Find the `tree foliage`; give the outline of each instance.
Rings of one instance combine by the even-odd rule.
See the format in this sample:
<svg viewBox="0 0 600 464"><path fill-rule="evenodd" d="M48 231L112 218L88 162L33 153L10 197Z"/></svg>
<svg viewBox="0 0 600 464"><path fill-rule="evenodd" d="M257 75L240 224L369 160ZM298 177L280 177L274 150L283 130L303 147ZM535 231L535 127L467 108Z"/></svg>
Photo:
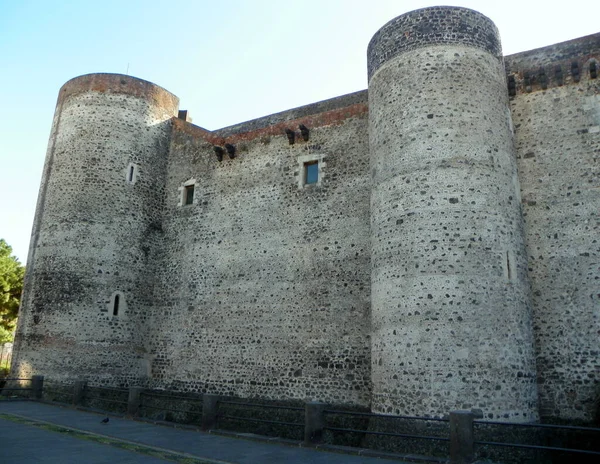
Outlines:
<svg viewBox="0 0 600 464"><path fill-rule="evenodd" d="M0 337L6 332L12 332L15 326L19 307L24 278L25 268L14 255L12 257L12 248L8 245L4 239L0 239L0 329L5 329L0 332Z"/></svg>
<svg viewBox="0 0 600 464"><path fill-rule="evenodd" d="M2 326L0 324L0 349L3 344L13 342L14 336L14 334L12 330L10 331L6 329Z"/></svg>

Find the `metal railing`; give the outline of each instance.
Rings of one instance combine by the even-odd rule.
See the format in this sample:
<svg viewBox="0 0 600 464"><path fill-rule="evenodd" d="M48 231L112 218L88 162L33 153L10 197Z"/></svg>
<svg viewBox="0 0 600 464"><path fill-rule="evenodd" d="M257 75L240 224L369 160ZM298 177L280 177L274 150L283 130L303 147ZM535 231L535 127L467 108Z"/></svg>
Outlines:
<svg viewBox="0 0 600 464"><path fill-rule="evenodd" d="M6 396L10 399L24 399L24 396L14 395L5 395L5 392L28 392L28 398L33 399L41 399L42 396L44 376L35 375L30 378L13 378L11 377L2 379L5 385L0 390L0 396ZM18 386L10 387L11 382L29 382L29 387Z"/></svg>
<svg viewBox="0 0 600 464"><path fill-rule="evenodd" d="M73 395L74 391L72 383L65 383L58 381L50 380L52 381L44 381L44 397L52 402L58 403L69 406L68 405L73 403Z"/></svg>
<svg viewBox="0 0 600 464"><path fill-rule="evenodd" d="M595 443L600 442L600 428L577 426L546 424L518 423L474 420L474 426L491 426L531 428L541 430L564 431L573 431L596 434ZM473 440L473 444L485 446L514 448L541 451L557 452L566 453L571 453L581 455L600 456L600 451L589 450L585 449L559 447L555 446L537 445L522 443L501 442L481 440Z"/></svg>
<svg viewBox="0 0 600 464"><path fill-rule="evenodd" d="M111 387L96 385L88 385L86 382L81 389L77 402L82 404L90 401L117 405L117 408L124 409L128 409L129 405L129 399L125 400L118 398L113 398L100 394L95 394L95 391L102 391L119 395L129 395L129 389L125 388Z"/></svg>
<svg viewBox="0 0 600 464"><path fill-rule="evenodd" d="M325 426L323 429L337 432L358 433L379 436L384 436L404 438L418 439L450 442L450 437L431 436L411 434L359 429L350 429L346 428ZM412 421L437 422L442 422L449 423L449 419L408 416L396 415L385 415L373 413L360 412L324 409L322 413L327 414L348 415L356 417L365 417L377 419L396 419Z"/></svg>
<svg viewBox="0 0 600 464"><path fill-rule="evenodd" d="M20 387L12 388L4 387L0 389L0 393L4 394L2 393L9 391L33 391L32 387L27 388L25 387ZM21 382L26 381L26 382L30 382L33 380L30 378L3 378L5 379L1 379L6 382L5 384L12 381L17 381Z"/></svg>
<svg viewBox="0 0 600 464"><path fill-rule="evenodd" d="M218 405L217 408L217 413L215 422L215 426L220 419L225 419L243 421L258 423L287 426L304 428L305 424L304 423L283 421L279 420L261 419L244 416L239 416L228 414L221 414L218 410ZM293 406L269 405L257 403L252 403L239 401L217 400L217 405L221 404L226 405L238 406L263 409L262 408L279 410L300 411L304 412L305 408Z"/></svg>
<svg viewBox="0 0 600 464"><path fill-rule="evenodd" d="M193 397L173 394L173 395L155 392L156 391L145 391L141 391L140 394L139 408L173 412L187 414L193 413L197 414L200 412L193 411L190 409L181 409L172 407L162 406L153 406L146 404L144 404L141 398L142 396L150 397L159 398L167 400L175 400L189 402L202 402L202 398Z"/></svg>
<svg viewBox="0 0 600 464"><path fill-rule="evenodd" d="M571 453L578 456L600 456L600 450L538 444L541 440L539 436L528 437L529 443L514 443L509 439L502 441L486 439L485 435L496 437L503 435L502 429L507 428L508 435L521 428L547 431L542 440L556 439L549 434L577 434L577 441L581 443L580 437L589 434L589 448L595 448L600 441L600 428L564 425L520 423L478 420L474 412L468 411L451 412L448 418L421 417L397 415L389 415L357 411L330 409L323 403L307 403L303 406L266 404L220 397L216 395L188 396L161 391L145 390L139 387L122 388L102 386L88 386L86 381L77 381L73 386L73 406L81 405L87 400L123 405L131 416L138 416L141 408L168 411L184 414L201 415L201 425L204 430L217 429L223 420L236 421L287 427L303 430L305 444L316 445L324 442L324 431L336 434L357 434L414 440L422 440L449 443L450 462L474 462L476 454L476 447L489 447L521 449L527 451L555 453ZM30 378L6 378L7 387L0 390L0 394L7 392L26 392L31 399L41 399L44 382L43 376L34 376ZM275 420L256 416L259 410L271 410L288 411L297 417L302 413L304 421ZM335 425L335 416L347 416L358 421L363 418L369 422L367 428L341 427ZM405 433L403 429L414 428L421 427L433 427L439 435L413 433ZM171 404L144 404L144 398L155 398L165 402L171 402L178 406L185 403L185 408L175 407ZM127 394L127 400L95 394L98 390L120 395ZM243 408L255 415L240 415L226 410ZM28 382L29 386L12 386L9 382ZM387 421L404 421L392 427ZM573 439L563 436L557 438L569 441ZM195 410L199 402L202 407ZM485 427L493 428L486 432ZM69 385L63 385L68 391ZM441 424L436 426L426 424Z"/></svg>

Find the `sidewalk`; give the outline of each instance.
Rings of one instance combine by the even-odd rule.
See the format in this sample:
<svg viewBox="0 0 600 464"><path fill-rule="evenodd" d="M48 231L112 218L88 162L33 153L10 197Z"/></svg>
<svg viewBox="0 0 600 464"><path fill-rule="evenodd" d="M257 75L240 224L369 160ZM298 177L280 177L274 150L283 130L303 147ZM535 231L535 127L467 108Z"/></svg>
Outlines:
<svg viewBox="0 0 600 464"><path fill-rule="evenodd" d="M307 463L316 464L373 464L398 463L403 461L329 452L296 446L289 446L228 437L191 430L158 425L111 416L107 425L100 422L106 416L43 403L19 401L0 401L0 462L9 464L32 463L115 463L148 464L172 462L195 464L209 463L264 464L278 463L295 464Z"/></svg>

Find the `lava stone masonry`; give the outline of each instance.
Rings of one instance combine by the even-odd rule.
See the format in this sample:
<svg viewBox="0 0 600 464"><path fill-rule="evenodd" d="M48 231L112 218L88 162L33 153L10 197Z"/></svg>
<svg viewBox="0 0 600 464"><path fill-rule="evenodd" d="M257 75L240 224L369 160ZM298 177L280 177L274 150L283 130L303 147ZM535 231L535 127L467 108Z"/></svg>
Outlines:
<svg viewBox="0 0 600 464"><path fill-rule="evenodd" d="M153 236L161 221L164 190L165 163L171 131L171 117L177 113L178 99L158 86L135 78L108 74L95 74L72 79L61 89L51 135L33 233L18 338L17 363L34 372L44 363L55 380L69 380L84 375L108 382L138 380L144 373L138 358L143 351L145 317L154 300L147 290L153 281ZM141 166L135 178L128 182L129 164ZM120 293L118 316L113 316L116 291Z"/></svg>
<svg viewBox="0 0 600 464"><path fill-rule="evenodd" d="M141 387L285 402L311 400L393 414L443 416L453 409L481 409L485 419L528 422L543 419L593 421L599 392L600 278L600 131L600 33L503 58L497 29L487 17L465 8L430 7L403 15L382 26L368 46L369 89L213 131L192 125L175 96L152 83L120 74L90 74L70 80L60 90L40 189L12 363L13 376L44 375L52 384L87 379L92 386Z"/></svg>
<svg viewBox="0 0 600 464"><path fill-rule="evenodd" d="M436 34L422 36L417 46L407 47L392 54L378 51L387 44L380 40L368 48L372 54L392 56L373 71L369 84L371 176L372 292L373 410L406 415L442 414L447 410L479 408L493 419L534 420L537 413L530 298L518 189L516 162L503 62L489 50L488 42L459 41L463 23L486 24L487 18L473 11L449 9L446 34L458 37L449 43L438 43ZM431 16L443 22L439 9L415 11L383 27L389 36L393 25L402 28L393 35L402 35L406 23L410 30L428 30ZM491 38L498 32L492 27L476 33Z"/></svg>

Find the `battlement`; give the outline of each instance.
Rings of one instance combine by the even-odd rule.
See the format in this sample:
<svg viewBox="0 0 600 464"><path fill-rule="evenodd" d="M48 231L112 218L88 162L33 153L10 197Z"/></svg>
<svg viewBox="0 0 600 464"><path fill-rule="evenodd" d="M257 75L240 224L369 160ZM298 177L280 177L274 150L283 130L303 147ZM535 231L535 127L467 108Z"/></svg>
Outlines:
<svg viewBox="0 0 600 464"><path fill-rule="evenodd" d="M335 114L339 114L344 115L339 111L360 105L367 105L368 101L368 94L366 89L348 94L295 108L219 129L213 132L222 137L228 137L244 133L251 133L255 131L269 127L293 122L306 121L310 118L314 121L318 121L318 115ZM324 118L323 122L325 125L328 118ZM351 112L346 114L350 116Z"/></svg>
<svg viewBox="0 0 600 464"><path fill-rule="evenodd" d="M368 113L368 92L364 90L270 115L212 131L207 130L177 118L173 118L175 130L186 132L192 136L199 137L214 145L222 146L227 143L232 144L266 137L281 136L291 131L296 133L301 125L310 129L327 126L341 124L349 118L363 116Z"/></svg>
<svg viewBox="0 0 600 464"><path fill-rule="evenodd" d="M600 33L595 34L548 46L507 56L504 59L507 76L509 95L513 96L565 85L576 84L597 79L600 66Z"/></svg>
<svg viewBox="0 0 600 464"><path fill-rule="evenodd" d="M371 71L396 54L430 44L464 43L464 34L473 30L478 38L474 45L496 54L501 52L498 33L491 21L476 11L462 8L435 7L422 9L399 17L386 24L373 38L369 46L369 53L374 53L369 62ZM509 96L512 96L596 79L600 65L600 33L515 54L504 57ZM288 129L302 124L308 127L315 127L339 123L345 119L368 112L368 89L352 93L272 114L211 131L189 123L183 125L181 120L176 120L176 128L193 133L216 145L253 139L257 137L281 135ZM388 53L376 52L377 47L396 43ZM446 31L442 32L434 25L438 22L448 28L455 27L459 32ZM402 36L394 37L394 27L404 32ZM483 26L487 27L492 34L484 37ZM422 20L432 24L424 27ZM471 19L471 25L464 19Z"/></svg>

